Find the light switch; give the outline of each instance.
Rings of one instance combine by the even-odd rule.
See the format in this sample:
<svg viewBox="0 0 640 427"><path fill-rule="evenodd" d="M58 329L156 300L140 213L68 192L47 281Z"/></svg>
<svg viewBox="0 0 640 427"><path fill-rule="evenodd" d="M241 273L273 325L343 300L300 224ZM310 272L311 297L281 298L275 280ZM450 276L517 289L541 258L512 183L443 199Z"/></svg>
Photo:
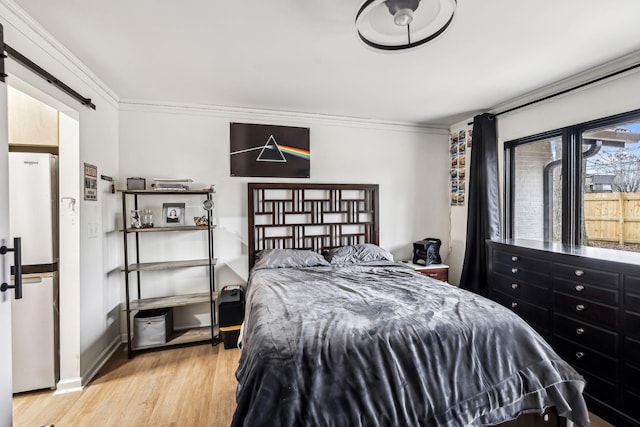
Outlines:
<svg viewBox="0 0 640 427"><path fill-rule="evenodd" d="M96 238L97 236L98 228L97 223L88 223L88 238Z"/></svg>

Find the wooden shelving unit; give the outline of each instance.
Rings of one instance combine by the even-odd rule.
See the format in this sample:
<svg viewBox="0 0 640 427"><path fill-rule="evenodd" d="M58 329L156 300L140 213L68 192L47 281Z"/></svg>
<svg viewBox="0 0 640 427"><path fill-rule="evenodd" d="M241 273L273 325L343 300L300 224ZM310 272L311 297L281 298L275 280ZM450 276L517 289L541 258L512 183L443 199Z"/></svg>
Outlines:
<svg viewBox="0 0 640 427"><path fill-rule="evenodd" d="M171 269L192 267L207 266L211 261L215 266L216 262L216 259L211 260L207 259L201 259L197 260L183 260L173 261L157 262L139 263L129 264L129 271L154 271Z"/></svg>
<svg viewBox="0 0 640 427"><path fill-rule="evenodd" d="M153 190L122 190L122 212L124 256L124 266L126 302L125 307L127 323L127 343L129 359L138 351L203 342L209 342L214 346L219 336L219 330L216 324L215 313L215 304L219 293L215 291L214 268L217 261L214 257L212 216L211 211L207 211L208 225L204 226L189 225L185 226L169 226L142 228L133 228L128 225L130 209L139 209L139 198L163 195L175 198L187 196L199 196L211 200L212 190L161 191ZM173 330L171 337L164 343L134 347L133 332L133 314L142 310L183 307L203 303L208 303L211 325L207 326ZM140 262L140 237L148 233L167 233L167 239L176 232L207 232L208 253L206 258L149 262ZM144 298L145 291L141 273L168 270L190 268L203 267L208 268L208 290L204 292L172 295L150 298ZM132 273L137 276L137 298L132 299ZM134 235L134 243L130 243L129 235ZM135 261L130 260L135 257Z"/></svg>
<svg viewBox="0 0 640 427"><path fill-rule="evenodd" d="M210 296L208 292L178 295L166 297L162 297L143 299L135 299L130 302L130 310L147 310L160 308L186 306L201 303L209 301ZM217 300L218 296L218 292L214 292L214 300Z"/></svg>
<svg viewBox="0 0 640 427"><path fill-rule="evenodd" d="M211 336L219 336L219 329L217 325L215 325L213 331L211 327L206 327L194 328L179 330L174 330L173 335L166 344L149 345L145 346L136 347L134 351L138 351L161 348L169 346L175 346L189 344L196 342L200 342L209 341Z"/></svg>

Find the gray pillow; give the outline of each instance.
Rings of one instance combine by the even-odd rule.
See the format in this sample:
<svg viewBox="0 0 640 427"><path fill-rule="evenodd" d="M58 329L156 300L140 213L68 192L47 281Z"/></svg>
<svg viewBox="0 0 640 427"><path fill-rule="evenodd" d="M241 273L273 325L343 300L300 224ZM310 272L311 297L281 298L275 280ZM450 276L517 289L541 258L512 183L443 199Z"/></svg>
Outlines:
<svg viewBox="0 0 640 427"><path fill-rule="evenodd" d="M324 257L333 265L357 264L359 263L382 260L387 261L393 261L393 257L391 253L384 249L374 244L358 244L356 245L349 245L330 249L323 252Z"/></svg>
<svg viewBox="0 0 640 427"><path fill-rule="evenodd" d="M331 265L318 253L310 250L290 249L267 249L259 252L256 256L257 261L253 269L263 269L286 268L302 267L325 266Z"/></svg>

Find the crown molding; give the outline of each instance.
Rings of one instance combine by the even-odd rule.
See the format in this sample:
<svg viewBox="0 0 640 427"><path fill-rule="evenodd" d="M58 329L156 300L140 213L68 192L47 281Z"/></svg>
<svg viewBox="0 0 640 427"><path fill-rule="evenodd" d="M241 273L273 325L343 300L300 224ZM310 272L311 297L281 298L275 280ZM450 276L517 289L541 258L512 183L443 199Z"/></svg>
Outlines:
<svg viewBox="0 0 640 427"><path fill-rule="evenodd" d="M606 76L633 66L640 64L640 49L619 58L576 74L522 95L499 104L489 109L489 112L496 114L555 94ZM596 85L600 85L612 80L621 78L627 75L640 72L640 67L596 82L591 85L587 85L575 90L586 90ZM573 92L569 92L560 96L570 95Z"/></svg>
<svg viewBox="0 0 640 427"><path fill-rule="evenodd" d="M231 120L278 120L282 122L307 124L311 122L326 125L385 130L439 134L448 135L448 128L431 126L417 123L385 121L352 117L319 114L239 107L179 103L164 101L155 101L121 98L120 103L120 111L147 112L209 116L223 118Z"/></svg>
<svg viewBox="0 0 640 427"><path fill-rule="evenodd" d="M17 31L38 47L49 54L53 59L90 87L101 94L104 99L111 103L114 107L118 106L119 99L118 95L103 82L85 65L74 55L48 32L19 6L12 0L0 0L0 4L8 10L9 14L2 13L2 19L6 20ZM4 40L11 46L17 49L17 46L13 46L10 41ZM46 43L49 46L44 46L42 42Z"/></svg>

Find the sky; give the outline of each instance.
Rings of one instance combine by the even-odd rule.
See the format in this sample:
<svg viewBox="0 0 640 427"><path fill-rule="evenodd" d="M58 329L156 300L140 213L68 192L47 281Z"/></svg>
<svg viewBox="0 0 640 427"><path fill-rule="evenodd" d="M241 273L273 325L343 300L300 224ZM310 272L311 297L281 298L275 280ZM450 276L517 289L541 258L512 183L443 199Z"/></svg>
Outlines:
<svg viewBox="0 0 640 427"><path fill-rule="evenodd" d="M638 121L638 122L626 125L620 126L619 127L630 131L636 133L640 133L640 121Z"/></svg>

